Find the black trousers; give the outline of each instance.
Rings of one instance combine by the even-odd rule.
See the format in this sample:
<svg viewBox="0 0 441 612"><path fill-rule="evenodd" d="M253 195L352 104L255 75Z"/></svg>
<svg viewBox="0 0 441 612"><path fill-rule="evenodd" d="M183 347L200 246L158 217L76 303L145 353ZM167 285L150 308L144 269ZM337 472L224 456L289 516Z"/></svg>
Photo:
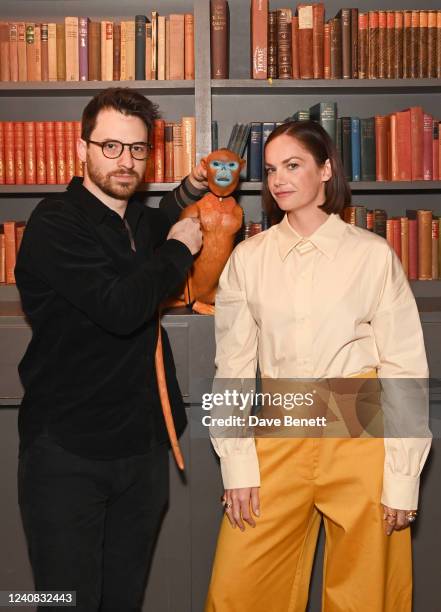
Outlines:
<svg viewBox="0 0 441 612"><path fill-rule="evenodd" d="M40 606L37 610L62 611L73 609L77 612L140 612L150 563L156 538L168 501L168 451L166 446L161 446L148 454L113 460L92 460L69 453L45 434L36 439L19 459L18 480L19 504L37 591L68 590L77 592L77 608Z"/></svg>

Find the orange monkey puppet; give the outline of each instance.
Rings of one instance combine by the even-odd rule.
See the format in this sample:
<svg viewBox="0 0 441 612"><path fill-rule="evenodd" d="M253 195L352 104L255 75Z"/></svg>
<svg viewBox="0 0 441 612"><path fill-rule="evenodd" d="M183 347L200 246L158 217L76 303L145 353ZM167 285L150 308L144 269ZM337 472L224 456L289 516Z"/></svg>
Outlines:
<svg viewBox="0 0 441 612"><path fill-rule="evenodd" d="M209 190L199 201L185 208L181 214L180 218L193 217L199 219L203 236L203 246L195 258L194 263L189 273L184 291L184 301L187 305L192 304L193 311L203 314L214 314L215 295L221 273L233 249L236 235L242 226L243 218L243 211L231 195L238 186L241 170L245 162L236 154L227 149L219 149L201 160L201 163L207 171L207 179Z"/></svg>

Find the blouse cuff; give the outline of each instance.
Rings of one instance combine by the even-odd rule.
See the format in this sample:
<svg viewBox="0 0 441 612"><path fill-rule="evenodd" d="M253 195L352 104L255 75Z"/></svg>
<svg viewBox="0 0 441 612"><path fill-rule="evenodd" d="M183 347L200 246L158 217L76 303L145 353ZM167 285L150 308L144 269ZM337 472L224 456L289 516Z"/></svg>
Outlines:
<svg viewBox="0 0 441 612"><path fill-rule="evenodd" d="M252 450L245 454L241 454L229 455L220 459L223 483L225 489L232 489L250 487L256 487L260 486L260 475L257 454L254 444Z"/></svg>
<svg viewBox="0 0 441 612"><path fill-rule="evenodd" d="M409 476L399 476L390 472L385 470L383 480L383 490L381 499L381 503L391 508L399 510L416 510L418 505L419 489L420 478Z"/></svg>

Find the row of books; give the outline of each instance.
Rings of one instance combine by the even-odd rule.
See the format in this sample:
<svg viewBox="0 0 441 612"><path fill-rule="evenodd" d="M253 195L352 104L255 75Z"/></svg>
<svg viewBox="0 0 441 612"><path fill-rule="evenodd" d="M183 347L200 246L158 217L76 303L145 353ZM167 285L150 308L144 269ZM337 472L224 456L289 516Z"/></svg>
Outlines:
<svg viewBox="0 0 441 612"><path fill-rule="evenodd" d="M139 14L132 20L117 22L110 20L92 21L87 17L67 17L60 23L0 22L0 81L97 81L156 80L194 80L194 23L193 14L172 14L167 17L158 15L157 11L152 11L151 19Z"/></svg>
<svg viewBox="0 0 441 612"><path fill-rule="evenodd" d="M375 10L363 11L357 8L341 8L333 18L325 20L325 7L323 3L299 3L295 12L289 8L269 9L269 0L251 0L251 77L255 79L279 78L284 79L332 79L441 78L441 10Z"/></svg>
<svg viewBox="0 0 441 612"><path fill-rule="evenodd" d="M22 122L0 122L0 184L14 185L39 185L66 184L75 176L83 176L82 165L77 155L76 142L81 135L81 123L77 121L56 121L42 122L26 121ZM153 149L147 161L145 182L172 182L179 181L190 172L196 161L196 126L194 117L183 117L181 122L167 122L161 119L155 121L152 137Z"/></svg>
<svg viewBox="0 0 441 612"><path fill-rule="evenodd" d="M15 284L15 279L14 270L16 262L16 257L20 247L25 227L25 221L5 221L0 226L0 283Z"/></svg>
<svg viewBox="0 0 441 612"><path fill-rule="evenodd" d="M406 216L388 218L386 211L381 209L369 210L363 205L346 206L343 212L343 218L346 222L372 231L385 238L393 248L400 259L404 270L410 280L437 280L441 278L441 252L440 231L441 219L434 215L431 210L406 210Z"/></svg>

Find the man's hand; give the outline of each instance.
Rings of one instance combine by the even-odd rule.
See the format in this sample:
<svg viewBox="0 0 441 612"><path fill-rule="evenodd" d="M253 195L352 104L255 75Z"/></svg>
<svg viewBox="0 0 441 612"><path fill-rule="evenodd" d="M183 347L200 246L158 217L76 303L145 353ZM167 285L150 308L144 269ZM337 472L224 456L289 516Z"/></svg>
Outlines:
<svg viewBox="0 0 441 612"><path fill-rule="evenodd" d="M225 504L225 512L233 528L237 525L241 531L245 531L244 521L254 528L256 525L253 515L260 516L259 486L250 488L241 488L225 490L224 496Z"/></svg>
<svg viewBox="0 0 441 612"><path fill-rule="evenodd" d="M207 171L205 167L199 162L192 170L189 176L189 180L194 187L198 189L208 189L207 175Z"/></svg>
<svg viewBox="0 0 441 612"><path fill-rule="evenodd" d="M201 248L202 244L202 233L199 218L186 218L179 221L172 226L167 236L167 239L173 239L178 240L185 244L194 256Z"/></svg>

